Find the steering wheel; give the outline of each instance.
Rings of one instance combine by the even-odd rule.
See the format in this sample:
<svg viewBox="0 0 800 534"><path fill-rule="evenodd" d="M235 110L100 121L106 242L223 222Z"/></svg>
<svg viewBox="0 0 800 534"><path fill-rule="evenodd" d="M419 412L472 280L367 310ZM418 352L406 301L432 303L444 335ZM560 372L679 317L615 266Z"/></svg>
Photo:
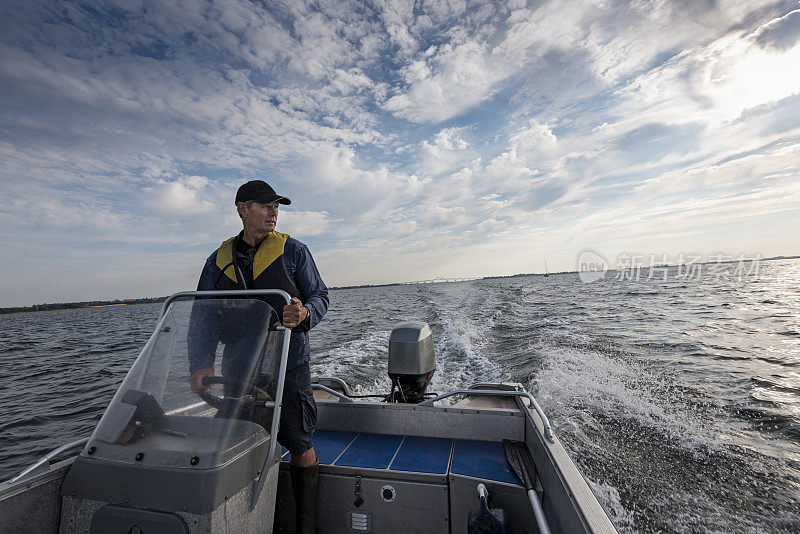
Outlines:
<svg viewBox="0 0 800 534"><path fill-rule="evenodd" d="M202 384L208 386L216 384L220 384L234 386L240 388L242 392L247 391L247 394L241 397L242 403L255 403L260 395L265 400L270 400L271 396L263 389L250 382L245 382L233 378L221 376L203 377ZM212 407L218 410L222 408L225 402L226 397L212 394L209 389L205 389L198 393L199 397Z"/></svg>

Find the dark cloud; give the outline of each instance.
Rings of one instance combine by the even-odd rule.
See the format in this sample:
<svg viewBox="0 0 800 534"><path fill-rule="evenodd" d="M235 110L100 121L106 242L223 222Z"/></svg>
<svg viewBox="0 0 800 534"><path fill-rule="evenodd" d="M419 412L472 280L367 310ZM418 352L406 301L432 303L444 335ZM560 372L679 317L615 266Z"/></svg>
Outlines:
<svg viewBox="0 0 800 534"><path fill-rule="evenodd" d="M800 94L796 94L777 101L744 111L734 124L740 125L757 124L759 135L772 136L789 132L797 128L800 123Z"/></svg>
<svg viewBox="0 0 800 534"><path fill-rule="evenodd" d="M755 41L761 46L765 48L772 48L780 51L788 49L793 47L800 42L800 10L795 10L778 19L772 21L764 25L760 28L754 34Z"/></svg>

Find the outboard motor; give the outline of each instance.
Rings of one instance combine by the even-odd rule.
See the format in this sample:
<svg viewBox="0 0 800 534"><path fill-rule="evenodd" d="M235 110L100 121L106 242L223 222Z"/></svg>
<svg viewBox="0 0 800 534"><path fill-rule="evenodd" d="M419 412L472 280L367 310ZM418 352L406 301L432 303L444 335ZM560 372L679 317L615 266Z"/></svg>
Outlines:
<svg viewBox="0 0 800 534"><path fill-rule="evenodd" d="M389 341L388 373L392 383L392 388L386 402L418 403L424 400L425 392L436 370L432 332L427 323L423 322L405 322L398 325L392 330Z"/></svg>

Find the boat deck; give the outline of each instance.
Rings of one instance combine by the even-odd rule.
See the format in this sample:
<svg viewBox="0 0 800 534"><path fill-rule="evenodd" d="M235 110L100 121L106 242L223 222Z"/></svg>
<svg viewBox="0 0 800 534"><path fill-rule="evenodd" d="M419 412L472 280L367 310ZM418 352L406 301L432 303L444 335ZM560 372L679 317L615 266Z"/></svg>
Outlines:
<svg viewBox="0 0 800 534"><path fill-rule="evenodd" d="M444 475L455 474L521 486L521 482L508 463L502 443L498 442L405 436L348 432L316 431L313 441L322 471L333 472L328 467L363 468L386 471L387 478L393 471ZM282 462L288 462L288 451L283 447Z"/></svg>
<svg viewBox="0 0 800 534"><path fill-rule="evenodd" d="M493 506L502 507L511 516L513 533L535 532L535 522L525 497L525 489L507 461L502 442L320 430L314 434L314 445L320 464L319 509L330 532L352 532L360 521L365 522L365 529L374 532L464 532L470 510L478 508L477 485L483 482L489 489ZM279 532L292 532L291 501L288 497L288 453L284 448L278 498ZM363 504L356 506L356 493L360 488Z"/></svg>

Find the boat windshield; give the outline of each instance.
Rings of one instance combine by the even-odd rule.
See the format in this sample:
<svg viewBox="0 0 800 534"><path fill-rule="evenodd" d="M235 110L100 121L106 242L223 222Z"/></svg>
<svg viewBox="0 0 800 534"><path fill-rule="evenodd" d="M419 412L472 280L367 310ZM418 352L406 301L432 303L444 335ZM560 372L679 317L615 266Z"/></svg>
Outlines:
<svg viewBox="0 0 800 534"><path fill-rule="evenodd" d="M179 300L172 303L116 393L82 454L110 460L176 467L211 467L222 464L243 448L267 441L273 413L270 403L275 397L281 358L285 360L289 342L283 343L288 331L275 328L281 325L272 306L262 300L243 298L204 298L194 300Z"/></svg>

